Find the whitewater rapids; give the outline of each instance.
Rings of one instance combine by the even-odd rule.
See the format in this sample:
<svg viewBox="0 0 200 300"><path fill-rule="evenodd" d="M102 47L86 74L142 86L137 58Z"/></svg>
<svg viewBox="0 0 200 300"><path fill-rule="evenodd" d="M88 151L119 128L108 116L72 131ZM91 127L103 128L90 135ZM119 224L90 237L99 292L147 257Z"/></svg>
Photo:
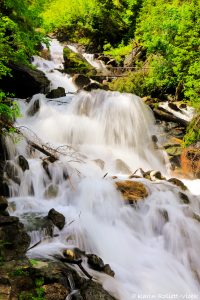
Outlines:
<svg viewBox="0 0 200 300"><path fill-rule="evenodd" d="M166 160L161 150L156 149L151 136L158 133L152 112L137 96L115 92L94 91L90 93L82 92L51 101L43 95L35 95L29 104L19 99L22 115L15 124L23 129L25 134L36 142L43 142L58 150L60 160L49 164L50 177L43 167L44 155L30 150L24 139L17 144L17 151L9 142L10 159L18 171L20 179L20 185L10 181L11 196L9 200L11 213L20 217L29 231L33 244L43 238L42 243L27 253L31 257L50 257L66 248L77 247L87 252L99 255L115 271L115 278L90 270L86 264L86 269L113 295L120 300L143 299L183 299L190 296L194 299L200 299L200 262L198 254L200 247L200 223L193 217L194 213L200 215L199 197L185 191L191 201L188 205L181 202L179 188L166 181L151 182L144 179L136 179L146 186L149 196L135 208L124 204L121 194L115 189L113 174L122 180L139 168L146 170L152 169L167 173ZM48 62L35 57L35 64L47 74L48 78L52 80L52 89L62 85L68 92L75 92L76 88L69 77L54 69L62 66L61 45L56 41L52 41L52 61ZM55 231L58 236L46 240L43 232L35 227L33 219L45 217L52 207L66 216L66 225L62 231ZM15 161L18 154L24 155L28 161L30 169L23 173ZM33 117L28 114L35 100L39 100L40 109ZM54 189L54 195L50 197L48 193L50 187ZM70 176L70 181L66 179L66 173Z"/></svg>

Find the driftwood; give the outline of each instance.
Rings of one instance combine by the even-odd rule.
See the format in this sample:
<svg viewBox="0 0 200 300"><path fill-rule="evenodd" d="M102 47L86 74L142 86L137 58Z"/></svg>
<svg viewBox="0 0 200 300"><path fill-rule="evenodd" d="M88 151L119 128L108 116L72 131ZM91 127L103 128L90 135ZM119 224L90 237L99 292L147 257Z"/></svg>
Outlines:
<svg viewBox="0 0 200 300"><path fill-rule="evenodd" d="M27 136L26 139L29 145L33 148L44 154L49 157L49 161L53 163L54 162L58 160L59 158L54 154L53 154L49 151L48 151L46 146L42 146L31 141L27 139Z"/></svg>
<svg viewBox="0 0 200 300"><path fill-rule="evenodd" d="M187 126L189 122L185 120L178 117L177 117L165 109L163 108L153 108L153 110L155 117L159 119L160 120L168 121L169 122L173 122L179 124L184 127L188 127Z"/></svg>

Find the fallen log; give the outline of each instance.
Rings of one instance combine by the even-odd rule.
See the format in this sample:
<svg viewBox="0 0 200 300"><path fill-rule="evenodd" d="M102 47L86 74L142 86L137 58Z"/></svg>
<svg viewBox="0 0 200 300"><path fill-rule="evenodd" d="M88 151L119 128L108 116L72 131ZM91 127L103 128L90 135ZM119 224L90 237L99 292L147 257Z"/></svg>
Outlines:
<svg viewBox="0 0 200 300"><path fill-rule="evenodd" d="M162 121L173 122L181 125L182 126L187 127L187 126L189 122L176 116L169 112L165 109L160 107L161 108L152 108L155 116L156 118Z"/></svg>
<svg viewBox="0 0 200 300"><path fill-rule="evenodd" d="M36 143L31 141L27 139L27 138L26 136L27 143L33 148L37 150L45 155L49 157L49 161L53 163L54 162L58 160L59 159L56 155L51 153L51 152L47 150L45 146L37 144Z"/></svg>

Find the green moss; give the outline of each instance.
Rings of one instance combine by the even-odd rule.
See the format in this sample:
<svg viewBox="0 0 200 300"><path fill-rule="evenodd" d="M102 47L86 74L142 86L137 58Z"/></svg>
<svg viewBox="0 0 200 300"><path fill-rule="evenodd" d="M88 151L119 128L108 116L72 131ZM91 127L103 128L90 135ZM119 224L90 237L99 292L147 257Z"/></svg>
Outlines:
<svg viewBox="0 0 200 300"><path fill-rule="evenodd" d="M200 113L198 113L193 119L188 126L187 129L186 133L183 140L184 141L183 143L184 147L186 147L196 143L196 142L200 141Z"/></svg>
<svg viewBox="0 0 200 300"><path fill-rule="evenodd" d="M133 47L133 43L132 42L127 45L124 45L123 43L116 48L111 47L111 45L109 44L105 45L104 48L105 49L104 54L113 57L119 64L126 56L130 55Z"/></svg>
<svg viewBox="0 0 200 300"><path fill-rule="evenodd" d="M65 47L63 53L64 54L65 68L67 73L78 73L90 75L94 74L95 72L94 68L87 63L79 54L75 53L69 49L70 48Z"/></svg>

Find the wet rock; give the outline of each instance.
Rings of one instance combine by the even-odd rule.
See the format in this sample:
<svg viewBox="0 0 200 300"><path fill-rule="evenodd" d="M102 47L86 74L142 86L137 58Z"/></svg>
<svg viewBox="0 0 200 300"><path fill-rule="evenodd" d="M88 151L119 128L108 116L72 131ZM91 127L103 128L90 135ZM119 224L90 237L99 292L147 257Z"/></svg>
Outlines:
<svg viewBox="0 0 200 300"><path fill-rule="evenodd" d="M90 267L95 270L100 271L102 271L104 267L104 263L102 259L96 255L94 254L87 254L88 261L87 259L87 261Z"/></svg>
<svg viewBox="0 0 200 300"><path fill-rule="evenodd" d="M39 54L43 59L47 60L51 60L51 55L49 50L47 49L41 49L40 53Z"/></svg>
<svg viewBox="0 0 200 300"><path fill-rule="evenodd" d="M200 215L196 213L193 213L193 219L194 219L198 222L200 223Z"/></svg>
<svg viewBox="0 0 200 300"><path fill-rule="evenodd" d="M1 195L5 197L9 197L10 195L8 183L4 181L0 181L0 195Z"/></svg>
<svg viewBox="0 0 200 300"><path fill-rule="evenodd" d="M53 98L58 98L66 96L66 93L64 88L63 87L59 87L56 89L54 89L49 92L46 96L46 98L55 99Z"/></svg>
<svg viewBox="0 0 200 300"><path fill-rule="evenodd" d="M46 173L50 180L52 179L52 177L49 170L49 162L45 160L43 160L42 165Z"/></svg>
<svg viewBox="0 0 200 300"><path fill-rule="evenodd" d="M8 161L7 161L5 165L5 172L8 178L15 182L15 183L20 184L19 172L18 171L18 166L16 166L14 162Z"/></svg>
<svg viewBox="0 0 200 300"><path fill-rule="evenodd" d="M162 175L160 171L151 171L150 174L150 179L151 181L160 180L165 180L166 178Z"/></svg>
<svg viewBox="0 0 200 300"><path fill-rule="evenodd" d="M18 217L10 216L0 216L0 226L4 226L9 225L14 223L18 223L19 222L19 218Z"/></svg>
<svg viewBox="0 0 200 300"><path fill-rule="evenodd" d="M19 165L24 172L27 170L29 170L29 164L25 157L21 155L18 157L18 161Z"/></svg>
<svg viewBox="0 0 200 300"><path fill-rule="evenodd" d="M183 191L187 190L187 188L182 181L176 178L171 178L167 181L177 186L183 190L185 190Z"/></svg>
<svg viewBox="0 0 200 300"><path fill-rule="evenodd" d="M180 109L187 109L187 105L185 103L181 103L179 106Z"/></svg>
<svg viewBox="0 0 200 300"><path fill-rule="evenodd" d="M171 166L170 165L171 170L175 170L180 168L181 166L181 160L179 155L175 156L177 155L169 157L169 159Z"/></svg>
<svg viewBox="0 0 200 300"><path fill-rule="evenodd" d="M0 89L10 93L14 93L16 98L26 98L34 95L38 93L47 93L49 90L50 85L50 81L48 80L43 72L39 70L33 69L26 65L24 65L20 63L9 63L8 67L11 69L11 75L13 76L4 76L0 81Z"/></svg>
<svg viewBox="0 0 200 300"><path fill-rule="evenodd" d="M78 248L74 248L76 249L66 249L63 251L63 255L65 259L65 261L69 262L70 263L80 263L82 262L82 258L81 257L83 253L81 251L80 252Z"/></svg>
<svg viewBox="0 0 200 300"><path fill-rule="evenodd" d="M39 112L40 108L40 100L38 99L36 99L28 110L27 113L28 116L34 116L35 114Z"/></svg>
<svg viewBox="0 0 200 300"><path fill-rule="evenodd" d="M0 215L2 216L6 216L6 217L10 215L8 212L8 211L5 210L3 211L0 210Z"/></svg>
<svg viewBox="0 0 200 300"><path fill-rule="evenodd" d="M115 67L119 66L118 65L115 59L113 59L109 60L106 64L108 66Z"/></svg>
<svg viewBox="0 0 200 300"><path fill-rule="evenodd" d="M185 193L179 192L178 194L180 198L184 204L190 204L190 201L188 197Z"/></svg>
<svg viewBox="0 0 200 300"><path fill-rule="evenodd" d="M8 151L7 151L5 138L0 132L0 161L2 162L8 159L9 157ZM1 168L1 164L0 166Z"/></svg>
<svg viewBox="0 0 200 300"><path fill-rule="evenodd" d="M169 108L173 109L175 111L181 111L175 103L171 102L168 103Z"/></svg>
<svg viewBox="0 0 200 300"><path fill-rule="evenodd" d="M27 213L23 214L23 218L27 219L26 220L26 226L25 224L26 229L28 232L35 231L39 231L44 233L44 236L51 237L53 236L53 232L54 226L53 222L47 217L42 216L44 215L40 215L37 213L33 213L33 212L31 213Z"/></svg>
<svg viewBox="0 0 200 300"><path fill-rule="evenodd" d="M103 268L103 272L108 275L112 277L116 276L115 275L115 273L111 268L109 264L105 264Z"/></svg>
<svg viewBox="0 0 200 300"><path fill-rule="evenodd" d="M104 55L100 55L99 57L98 55L98 60L100 60L104 62L106 64L110 61L110 57Z"/></svg>
<svg viewBox="0 0 200 300"><path fill-rule="evenodd" d="M112 300L116 299L114 298L106 291L96 282L92 281L90 281L87 285L82 287L80 290L81 294L83 298L83 299L92 300Z"/></svg>
<svg viewBox="0 0 200 300"><path fill-rule="evenodd" d="M72 79L74 83L77 87L81 89L82 88L85 86L89 85L90 83L90 81L89 77L86 76L81 74L75 74Z"/></svg>
<svg viewBox="0 0 200 300"><path fill-rule="evenodd" d="M167 210L163 209L159 209L158 211L164 220L166 224L169 220L169 216Z"/></svg>
<svg viewBox="0 0 200 300"><path fill-rule="evenodd" d="M130 169L126 163L122 160L120 159L116 159L115 163L116 165L116 171L124 174L130 174L132 173Z"/></svg>
<svg viewBox="0 0 200 300"><path fill-rule="evenodd" d="M106 274L112 277L114 277L115 273L114 272L111 268L109 264L104 264L103 260L98 256L94 254L89 254L85 255L87 256L87 261L90 267L95 270L98 271L104 272Z"/></svg>
<svg viewBox="0 0 200 300"><path fill-rule="evenodd" d="M104 169L105 163L103 160L99 159L94 159L96 160L92 160L103 170Z"/></svg>
<svg viewBox="0 0 200 300"><path fill-rule="evenodd" d="M93 83L90 83L82 88L84 89L82 90L89 91L90 91L98 89L102 89L107 90L109 89L108 86L103 85L95 82L91 82Z"/></svg>
<svg viewBox="0 0 200 300"><path fill-rule="evenodd" d="M20 294L22 290L23 291L29 291L34 287L34 283L32 279L30 278L28 273L25 268L20 268L22 269L17 269L12 272L13 276L11 284L12 290L12 294ZM29 296L30 298L30 295Z"/></svg>
<svg viewBox="0 0 200 300"><path fill-rule="evenodd" d="M68 265L60 262L51 261L47 261L41 264L39 260L34 267L31 273L40 278L44 278L44 283L47 284L58 283L64 286L66 290L72 292L69 287L68 278L72 281L74 285L74 289L77 290L76 297L73 299L80 300L108 300L114 300L114 298L106 291L103 288L98 282L94 282L85 278L80 276L80 274L73 269Z"/></svg>
<svg viewBox="0 0 200 300"><path fill-rule="evenodd" d="M177 117L173 114L171 113L167 110L161 107L154 106L156 107L152 107L154 114L156 118L157 119L158 119L162 121L173 122L179 124L184 127L187 127L188 123L189 122L181 118Z"/></svg>
<svg viewBox="0 0 200 300"><path fill-rule="evenodd" d="M53 224L61 230L62 230L65 224L65 218L62 214L58 212L54 209L51 209L48 214L48 218L53 222Z"/></svg>
<svg viewBox="0 0 200 300"><path fill-rule="evenodd" d="M46 300L65 300L69 293L69 291L62 285L58 283L55 283L51 284L43 285L45 297Z"/></svg>
<svg viewBox="0 0 200 300"><path fill-rule="evenodd" d="M8 206L8 202L6 198L2 196L0 196L0 211L5 211L6 210Z"/></svg>
<svg viewBox="0 0 200 300"><path fill-rule="evenodd" d="M155 142L155 145L158 141L158 137L156 135L152 135L151 137L154 144Z"/></svg>
<svg viewBox="0 0 200 300"><path fill-rule="evenodd" d="M51 199L57 197L59 189L58 186L51 184L50 184L48 188L46 190L44 194L45 198Z"/></svg>
<svg viewBox="0 0 200 300"><path fill-rule="evenodd" d="M10 261L10 260L19 258L24 257L25 254L30 244L30 238L24 229L24 227L22 223L20 223L18 218L16 217L0 216L0 240L4 241L3 245L1 248L1 255L5 261Z"/></svg>
<svg viewBox="0 0 200 300"><path fill-rule="evenodd" d="M146 188L143 183L129 180L124 180L126 181L121 181L115 182L117 188L121 193L125 201L132 203L136 201L141 200L147 197L148 195L147 189Z"/></svg>

